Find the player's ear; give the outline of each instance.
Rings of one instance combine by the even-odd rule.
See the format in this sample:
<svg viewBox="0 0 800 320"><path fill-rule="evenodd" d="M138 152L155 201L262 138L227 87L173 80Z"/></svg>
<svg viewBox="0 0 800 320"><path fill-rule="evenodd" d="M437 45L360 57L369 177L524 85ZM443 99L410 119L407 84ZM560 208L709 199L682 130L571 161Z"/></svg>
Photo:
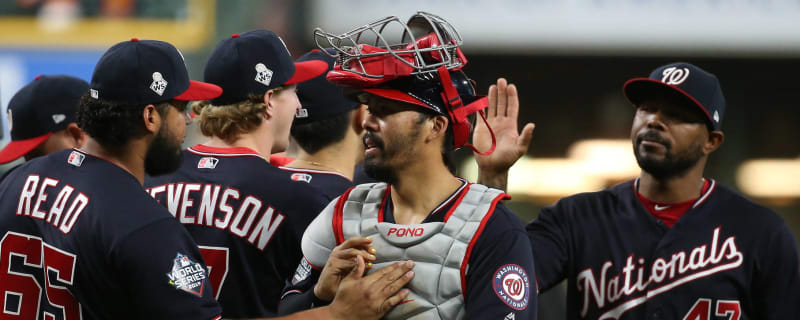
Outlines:
<svg viewBox="0 0 800 320"><path fill-rule="evenodd" d="M724 141L724 135L722 131L716 130L718 131L709 131L709 135L707 140L703 146L703 150L706 155L714 151L721 146Z"/></svg>
<svg viewBox="0 0 800 320"><path fill-rule="evenodd" d="M84 143L86 142L87 136L85 132L74 122L67 125L66 132L69 137L72 143L75 148L79 148L83 147Z"/></svg>
<svg viewBox="0 0 800 320"><path fill-rule="evenodd" d="M364 130L363 125L362 125L367 115L367 104L362 104L353 110L353 114L351 120L351 125L356 133L356 134L360 135Z"/></svg>
<svg viewBox="0 0 800 320"><path fill-rule="evenodd" d="M449 121L446 116L440 115L436 115L427 120L427 125L430 129L425 139L425 142L433 141L445 136Z"/></svg>
<svg viewBox="0 0 800 320"><path fill-rule="evenodd" d="M145 129L151 133L157 133L161 125L162 120L160 115L157 111L156 107L152 104L148 104L148 105L144 107L142 117Z"/></svg>
<svg viewBox="0 0 800 320"><path fill-rule="evenodd" d="M271 99L275 94L275 89L271 89L266 92L265 92L263 97L263 101L266 107L265 111L267 118L267 119L271 119L273 117L275 110L275 106L273 100Z"/></svg>

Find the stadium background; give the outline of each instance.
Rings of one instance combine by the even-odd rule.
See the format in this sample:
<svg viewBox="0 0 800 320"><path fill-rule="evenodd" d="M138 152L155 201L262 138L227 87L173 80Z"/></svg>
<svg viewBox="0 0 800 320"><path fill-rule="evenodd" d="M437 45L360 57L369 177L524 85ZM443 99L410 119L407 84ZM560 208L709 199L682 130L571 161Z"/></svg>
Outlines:
<svg viewBox="0 0 800 320"><path fill-rule="evenodd" d="M525 222L534 218L541 207L571 193L598 190L638 175L628 136L634 108L622 96L621 87L627 78L647 75L653 68L671 61L689 61L719 76L728 103L722 126L727 141L711 158L705 175L740 191L756 201L776 210L789 224L797 237L800 232L800 108L800 2L787 0L761 1L735 0L666 1L644 0L459 0L455 1L323 0L270 1L244 0L8 0L0 2L0 91L3 146L9 139L6 109L11 95L39 74L69 74L89 80L95 62L111 44L134 37L170 41L182 51L193 79L202 79L203 64L217 42L231 34L264 27L282 35L295 59L314 47L312 32L316 26L337 34L386 16L396 15L405 21L415 10L429 11L447 18L462 35L469 62L465 70L484 92L501 75L520 87L520 123L533 121L537 124L531 149L526 158L513 168L509 188L514 197L509 205ZM541 320L563 318L563 287L541 297ZM463 176L476 176L470 153L462 150L456 153ZM194 127L186 141L189 145L203 140ZM0 173L17 164L20 160L0 167Z"/></svg>

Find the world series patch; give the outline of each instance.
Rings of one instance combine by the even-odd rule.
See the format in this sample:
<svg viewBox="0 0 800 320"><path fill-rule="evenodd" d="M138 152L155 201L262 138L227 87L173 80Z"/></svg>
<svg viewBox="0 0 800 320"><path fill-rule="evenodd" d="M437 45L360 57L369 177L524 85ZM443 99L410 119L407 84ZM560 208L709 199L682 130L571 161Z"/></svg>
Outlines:
<svg viewBox="0 0 800 320"><path fill-rule="evenodd" d="M494 275L493 280L493 287L494 291L501 300L510 307L516 310L523 310L527 308L530 295L530 287L529 278L525 270L521 266L514 264L506 264L498 269Z"/></svg>
<svg viewBox="0 0 800 320"><path fill-rule="evenodd" d="M308 261L304 257L296 270L295 274L292 279L291 283L294 285L306 279L311 275L312 267Z"/></svg>
<svg viewBox="0 0 800 320"><path fill-rule="evenodd" d="M206 277L206 270L198 263L179 253L175 257L171 271L167 273L169 280L169 284L176 288L198 296L202 296L202 294Z"/></svg>

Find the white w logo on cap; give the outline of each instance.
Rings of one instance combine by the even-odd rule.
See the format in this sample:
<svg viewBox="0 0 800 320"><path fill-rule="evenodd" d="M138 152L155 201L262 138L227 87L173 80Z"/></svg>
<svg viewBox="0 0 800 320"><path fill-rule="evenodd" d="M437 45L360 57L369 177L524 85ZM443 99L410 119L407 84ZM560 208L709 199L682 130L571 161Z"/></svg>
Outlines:
<svg viewBox="0 0 800 320"><path fill-rule="evenodd" d="M663 78L662 76L662 81L669 85L679 85L685 81L689 77L690 72L687 68L683 68L679 69L676 67L671 67L666 69L662 72Z"/></svg>

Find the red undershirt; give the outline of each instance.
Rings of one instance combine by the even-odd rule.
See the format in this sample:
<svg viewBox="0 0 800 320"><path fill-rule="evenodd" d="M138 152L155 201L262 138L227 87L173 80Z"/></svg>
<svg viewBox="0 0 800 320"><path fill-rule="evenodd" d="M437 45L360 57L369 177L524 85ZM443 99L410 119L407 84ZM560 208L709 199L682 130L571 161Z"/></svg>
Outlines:
<svg viewBox="0 0 800 320"><path fill-rule="evenodd" d="M679 218L692 207L699 197L679 203L661 203L652 201L646 198L639 193L638 190L635 190L636 196L647 210L649 212L657 219L661 221L670 228L673 227ZM706 179L704 182L700 195L705 194L710 186L710 181Z"/></svg>

